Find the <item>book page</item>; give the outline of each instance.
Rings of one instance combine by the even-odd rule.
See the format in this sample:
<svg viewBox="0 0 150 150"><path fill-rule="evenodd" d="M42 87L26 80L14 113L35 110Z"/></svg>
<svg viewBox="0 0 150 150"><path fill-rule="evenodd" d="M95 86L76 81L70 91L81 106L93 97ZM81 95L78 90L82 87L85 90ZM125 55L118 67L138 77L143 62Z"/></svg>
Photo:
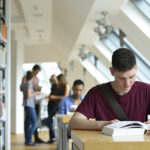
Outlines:
<svg viewBox="0 0 150 150"><path fill-rule="evenodd" d="M145 129L150 130L150 124L143 123L145 128Z"/></svg>
<svg viewBox="0 0 150 150"><path fill-rule="evenodd" d="M118 136L120 137L116 136L112 136L114 142L125 141L130 141L128 142L135 141L145 141L144 136L145 135L140 135L142 136Z"/></svg>
<svg viewBox="0 0 150 150"><path fill-rule="evenodd" d="M147 130L147 125L146 124L139 121L119 121L119 122L108 125L107 126L107 127L112 128L146 128ZM150 128L150 125L149 126Z"/></svg>

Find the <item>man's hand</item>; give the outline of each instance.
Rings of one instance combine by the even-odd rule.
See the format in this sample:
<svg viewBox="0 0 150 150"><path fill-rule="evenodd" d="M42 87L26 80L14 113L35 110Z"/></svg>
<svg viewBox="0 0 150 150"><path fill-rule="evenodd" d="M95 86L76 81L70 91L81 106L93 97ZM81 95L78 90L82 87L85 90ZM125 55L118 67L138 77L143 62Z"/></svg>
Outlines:
<svg viewBox="0 0 150 150"><path fill-rule="evenodd" d="M150 120L149 120L144 123L146 124L150 124ZM146 134L150 135L150 130L148 130Z"/></svg>
<svg viewBox="0 0 150 150"><path fill-rule="evenodd" d="M111 120L111 123L115 123L121 121L117 119L113 119L115 120Z"/></svg>
<svg viewBox="0 0 150 150"><path fill-rule="evenodd" d="M150 120L149 120L144 123L149 124L150 124Z"/></svg>
<svg viewBox="0 0 150 150"><path fill-rule="evenodd" d="M78 108L77 107L76 105L71 105L70 110L72 112L76 112L74 111Z"/></svg>

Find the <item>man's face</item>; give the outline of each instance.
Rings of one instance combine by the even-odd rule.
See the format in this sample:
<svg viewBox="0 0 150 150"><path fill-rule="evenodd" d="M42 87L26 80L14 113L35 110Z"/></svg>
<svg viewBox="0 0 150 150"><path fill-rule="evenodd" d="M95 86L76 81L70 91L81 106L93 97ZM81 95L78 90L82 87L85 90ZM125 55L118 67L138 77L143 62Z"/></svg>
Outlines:
<svg viewBox="0 0 150 150"><path fill-rule="evenodd" d="M83 92L84 88L84 86L82 85L76 85L71 89L73 90L73 94L76 98L80 98Z"/></svg>
<svg viewBox="0 0 150 150"><path fill-rule="evenodd" d="M116 87L119 91L117 92L120 92L127 93L131 88L134 83L136 78L137 66L134 67L134 68L128 71L124 72L115 71L111 68L112 69L111 72L114 77L115 77L115 81L114 82Z"/></svg>
<svg viewBox="0 0 150 150"><path fill-rule="evenodd" d="M38 70L33 70L33 74L36 76L40 71L41 70L36 69Z"/></svg>

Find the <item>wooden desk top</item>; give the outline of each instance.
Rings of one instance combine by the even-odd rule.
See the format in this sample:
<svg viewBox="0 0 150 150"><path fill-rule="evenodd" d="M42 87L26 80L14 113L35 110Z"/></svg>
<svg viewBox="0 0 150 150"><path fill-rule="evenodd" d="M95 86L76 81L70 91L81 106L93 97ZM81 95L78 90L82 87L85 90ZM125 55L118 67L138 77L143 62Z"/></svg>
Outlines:
<svg viewBox="0 0 150 150"><path fill-rule="evenodd" d="M66 115L61 114L57 114L56 117L63 123L68 123L70 120L72 116L70 113L70 115L64 114Z"/></svg>
<svg viewBox="0 0 150 150"><path fill-rule="evenodd" d="M149 150L150 148L150 135L147 135L143 137L139 137L138 141L134 141L137 140L136 138L131 140L132 141L117 141L110 136L104 135L99 132L101 131L96 131L78 130L72 130L71 133L71 137L74 142L78 147L81 150L116 150ZM130 137L126 138L129 139Z"/></svg>

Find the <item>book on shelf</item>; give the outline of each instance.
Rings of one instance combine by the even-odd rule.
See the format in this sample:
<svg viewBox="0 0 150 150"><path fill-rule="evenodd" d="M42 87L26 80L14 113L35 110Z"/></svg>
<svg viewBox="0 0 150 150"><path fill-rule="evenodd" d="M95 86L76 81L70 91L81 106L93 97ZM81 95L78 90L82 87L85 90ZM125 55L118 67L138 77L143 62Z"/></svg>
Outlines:
<svg viewBox="0 0 150 150"><path fill-rule="evenodd" d="M118 122L104 126L104 127L101 132L104 134L112 136L141 136L145 134L145 132L146 134L149 129L150 131L150 124L143 123L139 121L120 121Z"/></svg>
<svg viewBox="0 0 150 150"><path fill-rule="evenodd" d="M6 64L6 51L4 47L0 47L0 67L4 67Z"/></svg>
<svg viewBox="0 0 150 150"><path fill-rule="evenodd" d="M3 103L2 96L0 96L0 119L2 117L3 113Z"/></svg>
<svg viewBox="0 0 150 150"><path fill-rule="evenodd" d="M4 137L4 125L2 124L4 124L2 120L0 120L0 149L3 149L4 145L4 140L5 142Z"/></svg>
<svg viewBox="0 0 150 150"><path fill-rule="evenodd" d="M1 40L6 43L7 41L7 27L4 23L0 23L1 33Z"/></svg>
<svg viewBox="0 0 150 150"><path fill-rule="evenodd" d="M4 74L4 70L1 70L0 68L0 95L5 95L5 83Z"/></svg>

